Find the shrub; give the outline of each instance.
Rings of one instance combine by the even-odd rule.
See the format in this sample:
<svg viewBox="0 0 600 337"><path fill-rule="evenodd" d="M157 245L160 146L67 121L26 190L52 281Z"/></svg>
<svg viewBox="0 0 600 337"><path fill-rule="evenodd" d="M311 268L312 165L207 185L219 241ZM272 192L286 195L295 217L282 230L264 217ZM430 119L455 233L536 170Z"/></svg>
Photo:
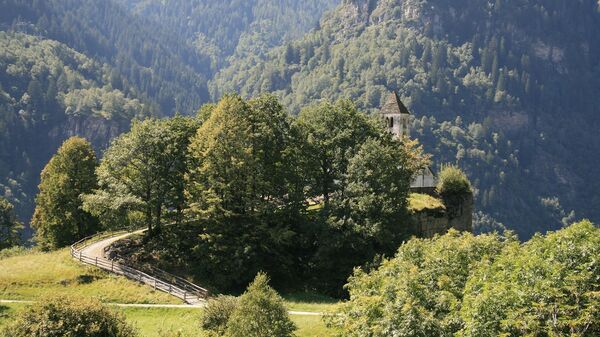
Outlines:
<svg viewBox="0 0 600 337"><path fill-rule="evenodd" d="M512 237L504 238L496 234L490 234L475 236L469 233L460 233L451 229L448 234L430 239L412 239L400 247L396 256L392 259L383 261L379 267L369 272L357 269L346 286L350 294L350 300L339 307L336 314L326 318L327 325L340 329L337 336L352 337L361 337L365 336L378 337L396 336L401 337L426 336L451 336L460 329L460 320L458 310L461 306L464 287L470 275L482 259L492 259L500 253L504 247L517 239Z"/></svg>
<svg viewBox="0 0 600 337"><path fill-rule="evenodd" d="M555 232L549 232L545 236L537 235L523 245L506 248L495 261L482 264L467 282L464 301L460 313L464 323L464 328L458 336L462 337L487 336L576 336L585 337L600 336L600 229L588 221L583 221Z"/></svg>
<svg viewBox="0 0 600 337"><path fill-rule="evenodd" d="M238 306L238 298L233 296L220 296L215 299L208 300L208 303L201 316L200 328L206 332L207 336L212 336L219 337L224 335L227 327L227 324L232 314Z"/></svg>
<svg viewBox="0 0 600 337"><path fill-rule="evenodd" d="M99 302L91 299L78 298L52 297L38 303L18 313L14 321L10 324L0 333L1 337L28 337L32 336L55 337L132 337L137 336L135 329L127 324L123 316L110 310Z"/></svg>
<svg viewBox="0 0 600 337"><path fill-rule="evenodd" d="M283 337L294 336L295 326L289 317L282 298L268 285L269 279L264 273L259 273L250 285L245 293L240 297L238 305L232 314L227 324L226 336L231 337Z"/></svg>
<svg viewBox="0 0 600 337"><path fill-rule="evenodd" d="M465 194L472 193L472 188L470 183L467 177L463 171L456 166L452 165L448 165L443 167L439 175L437 187L437 190L440 195L450 195Z"/></svg>
<svg viewBox="0 0 600 337"><path fill-rule="evenodd" d="M31 249L26 247L20 246L16 246L9 248L0 250L0 260L16 256L19 256L24 255L29 253L33 250Z"/></svg>

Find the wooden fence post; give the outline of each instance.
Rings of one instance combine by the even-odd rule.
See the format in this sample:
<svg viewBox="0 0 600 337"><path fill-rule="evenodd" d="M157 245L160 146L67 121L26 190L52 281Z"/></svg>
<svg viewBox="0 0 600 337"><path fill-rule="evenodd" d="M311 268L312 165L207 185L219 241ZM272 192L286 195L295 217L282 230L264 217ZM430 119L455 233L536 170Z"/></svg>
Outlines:
<svg viewBox="0 0 600 337"><path fill-rule="evenodd" d="M111 272L114 272L114 260L111 260Z"/></svg>
<svg viewBox="0 0 600 337"><path fill-rule="evenodd" d="M81 263L82 260L82 251L79 251L79 259Z"/></svg>
<svg viewBox="0 0 600 337"><path fill-rule="evenodd" d="M98 266L98 257L95 257L95 266Z"/></svg>

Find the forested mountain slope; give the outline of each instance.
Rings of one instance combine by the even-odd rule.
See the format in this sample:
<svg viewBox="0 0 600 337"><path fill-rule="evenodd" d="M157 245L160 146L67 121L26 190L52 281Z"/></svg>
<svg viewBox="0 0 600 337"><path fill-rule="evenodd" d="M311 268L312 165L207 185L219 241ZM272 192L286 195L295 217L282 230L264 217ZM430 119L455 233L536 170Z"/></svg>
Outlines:
<svg viewBox="0 0 600 337"><path fill-rule="evenodd" d="M111 86L113 70L109 65L93 60L59 42L25 34L0 32L0 194L9 198L16 204L19 215L25 219L32 210L32 204L40 171L64 139L75 134L86 136L98 149L107 146L110 139L127 130L131 119L146 114L148 103L131 95L136 91L124 83L119 89Z"/></svg>
<svg viewBox="0 0 600 337"><path fill-rule="evenodd" d="M98 151L105 148L111 139L129 128L129 121L136 116L169 116L178 112L192 115L209 97L206 82L219 67L227 63L226 59L240 44L255 54L258 49L265 51L280 43L302 35L317 24L322 13L339 0L308 1L278 1L215 1L57 0L0 0L0 31L0 59L0 193L16 204L19 217L26 223L30 217L40 171L64 139L72 135L81 135L91 140Z"/></svg>
<svg viewBox="0 0 600 337"><path fill-rule="evenodd" d="M177 34L161 24L130 13L122 6L112 1L76 0L57 0L41 1L19 0L5 0L0 3L0 24L4 30L16 30L59 41L91 58L111 65L114 69L112 85L117 88L123 86L124 80L131 87L154 103L152 110L154 114L171 115L176 112L193 113L199 105L208 100L205 76L208 72L210 60L202 58L192 47L180 39Z"/></svg>
<svg viewBox="0 0 600 337"><path fill-rule="evenodd" d="M211 59L213 71L227 64L227 57L233 54L259 54L294 38L298 38L318 24L323 12L339 4L341 0L233 0L225 1L203 0L175 0L166 2L158 0L117 0L136 14L147 17L173 29L183 38L191 42L197 49L199 53Z"/></svg>
<svg viewBox="0 0 600 337"><path fill-rule="evenodd" d="M217 75L210 88L216 97L232 90L250 96L265 91L276 91L295 112L308 103L324 98L348 97L358 101L360 107L372 112L381 105L389 90L397 90L416 117L414 124L415 134L439 162L457 162L469 172L476 187L479 224L485 227L497 227L499 221L528 237L535 231L555 228L575 217L589 217L596 221L600 220L600 197L596 196L600 185L595 177L600 160L599 114L600 62L600 6L596 0L562 1L523 0L516 1L382 0L345 0L341 6L323 19L318 30L272 51L265 63L250 57L238 58Z"/></svg>

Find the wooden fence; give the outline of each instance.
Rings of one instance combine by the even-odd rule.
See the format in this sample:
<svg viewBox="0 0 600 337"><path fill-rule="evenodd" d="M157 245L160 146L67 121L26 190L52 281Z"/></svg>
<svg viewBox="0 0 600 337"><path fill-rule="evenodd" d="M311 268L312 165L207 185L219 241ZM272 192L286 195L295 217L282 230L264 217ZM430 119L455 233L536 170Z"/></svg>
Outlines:
<svg viewBox="0 0 600 337"><path fill-rule="evenodd" d="M89 264L113 273L124 276L136 281L149 285L155 289L168 293L181 299L188 304L197 304L201 303L207 299L209 295L209 291L184 279L155 268L150 271L143 272L133 267L129 266L101 257L86 255L83 251L86 247L93 243L101 240L119 235L118 231L113 233L104 233L85 238L71 245L71 256L83 263ZM125 234L124 230L121 234Z"/></svg>

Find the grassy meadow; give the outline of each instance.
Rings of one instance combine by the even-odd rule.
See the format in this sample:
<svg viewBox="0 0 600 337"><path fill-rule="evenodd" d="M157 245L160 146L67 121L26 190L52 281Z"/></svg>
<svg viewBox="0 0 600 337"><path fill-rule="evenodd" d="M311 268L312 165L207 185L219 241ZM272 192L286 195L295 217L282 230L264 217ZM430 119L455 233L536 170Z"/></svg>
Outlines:
<svg viewBox="0 0 600 337"><path fill-rule="evenodd" d="M70 294L96 298L103 302L154 304L182 304L181 300L148 287L121 277L109 274L94 267L84 265L71 258L68 248L53 252L31 252L1 259L0 264L0 299L7 300L36 300L45 295L52 294Z"/></svg>
<svg viewBox="0 0 600 337"><path fill-rule="evenodd" d="M181 304L181 300L122 277L111 275L94 267L84 265L71 258L68 248L53 252L43 252L31 251L0 258L0 300L36 301L48 294L67 294L94 297L105 303L164 304ZM115 307L115 309L123 312L129 322L136 326L143 337L159 337L163 333L181 331L183 336L196 336L198 331L198 317L202 309L196 308L149 308ZM333 310L337 302L333 299L315 294L291 294L283 296L290 311L328 312ZM320 316L311 316L291 315L298 328L297 337L325 337L332 336L333 332L326 328ZM16 311L29 305L24 303L0 303L0 330Z"/></svg>

